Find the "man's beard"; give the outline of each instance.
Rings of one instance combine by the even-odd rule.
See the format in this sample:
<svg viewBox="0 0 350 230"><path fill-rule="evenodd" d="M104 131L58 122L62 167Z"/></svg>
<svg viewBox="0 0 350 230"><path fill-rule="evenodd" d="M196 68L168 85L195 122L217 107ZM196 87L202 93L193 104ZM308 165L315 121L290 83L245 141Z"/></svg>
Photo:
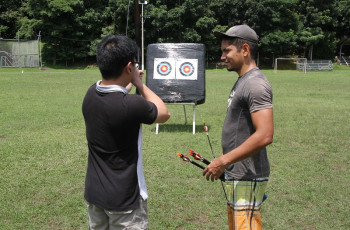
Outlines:
<svg viewBox="0 0 350 230"><path fill-rule="evenodd" d="M228 67L227 65L227 70L231 72L232 71L236 72L240 69L230 66L232 67Z"/></svg>
<svg viewBox="0 0 350 230"><path fill-rule="evenodd" d="M229 64L231 63L227 62L224 62L225 66L226 64L226 69L229 71L234 71L234 70L231 65L229 68Z"/></svg>

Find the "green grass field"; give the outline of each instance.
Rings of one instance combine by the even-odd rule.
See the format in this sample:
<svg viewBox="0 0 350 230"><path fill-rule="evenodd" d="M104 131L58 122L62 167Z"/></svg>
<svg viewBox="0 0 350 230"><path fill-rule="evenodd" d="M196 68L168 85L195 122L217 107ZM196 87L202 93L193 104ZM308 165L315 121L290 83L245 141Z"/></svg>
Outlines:
<svg viewBox="0 0 350 230"><path fill-rule="evenodd" d="M83 197L85 173L87 160L87 146L81 104L87 88L100 78L98 70L46 70L24 69L23 75L20 69L0 69L0 220L0 229L87 229L87 217L85 203ZM350 197L349 189L350 179L350 124L350 68L337 68L333 71L304 73L293 71L280 71L276 74L271 70L264 71L274 89L274 117L275 129L274 142L268 148L271 167L271 174L267 192L268 198L261 209L265 229L349 229ZM148 202L150 223L150 229L227 229L225 198L219 181L207 182L201 175L201 169L180 160L177 156L177 152L188 153L189 147L211 160L211 154L206 135L202 127L202 120L206 121L213 147L217 155L221 153L220 143L221 129L225 115L228 94L237 77L236 73L230 73L225 70L208 70L206 74L206 102L196 107L196 134L192 135L192 106L187 106L188 125L185 123L183 107L179 105L169 105L172 116L167 123L159 126L159 134L155 135L155 125L143 125L144 168L150 197Z"/></svg>

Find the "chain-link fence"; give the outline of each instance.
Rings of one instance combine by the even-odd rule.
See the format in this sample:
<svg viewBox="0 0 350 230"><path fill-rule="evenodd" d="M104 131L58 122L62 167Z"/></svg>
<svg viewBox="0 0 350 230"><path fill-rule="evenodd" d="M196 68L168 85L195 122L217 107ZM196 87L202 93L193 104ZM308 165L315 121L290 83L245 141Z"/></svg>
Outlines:
<svg viewBox="0 0 350 230"><path fill-rule="evenodd" d="M4 39L0 39L0 68L5 67L37 67L37 68L41 67L39 40L26 40Z"/></svg>

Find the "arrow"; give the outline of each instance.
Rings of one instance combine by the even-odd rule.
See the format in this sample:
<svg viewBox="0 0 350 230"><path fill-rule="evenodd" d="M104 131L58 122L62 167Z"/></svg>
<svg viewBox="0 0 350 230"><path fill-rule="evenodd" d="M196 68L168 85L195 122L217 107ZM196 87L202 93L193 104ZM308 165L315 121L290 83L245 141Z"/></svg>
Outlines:
<svg viewBox="0 0 350 230"><path fill-rule="evenodd" d="M203 127L206 133L208 140L212 153L214 160L215 158L215 156L211 143L208 131L208 127L205 125L205 121L203 119ZM228 195L227 197L226 191L223 184L223 181L225 181L225 176L224 174L226 173L223 173L219 178L221 181L221 183L225 197L228 202L229 202Z"/></svg>
<svg viewBox="0 0 350 230"><path fill-rule="evenodd" d="M178 155L178 157L183 159L183 161L192 163L194 165L202 169L205 169L205 167L193 161L189 158L188 157L187 155L184 155L180 153L176 154Z"/></svg>
<svg viewBox="0 0 350 230"><path fill-rule="evenodd" d="M203 127L206 133L209 144L212 152L213 157L215 158L215 156L211 143L208 131L208 127L205 125L205 121L203 119L203 124L204 126Z"/></svg>
<svg viewBox="0 0 350 230"><path fill-rule="evenodd" d="M189 155L193 156L195 158L193 159L199 160L207 165L208 165L211 163L203 157L201 155L194 151L190 149L189 150Z"/></svg>

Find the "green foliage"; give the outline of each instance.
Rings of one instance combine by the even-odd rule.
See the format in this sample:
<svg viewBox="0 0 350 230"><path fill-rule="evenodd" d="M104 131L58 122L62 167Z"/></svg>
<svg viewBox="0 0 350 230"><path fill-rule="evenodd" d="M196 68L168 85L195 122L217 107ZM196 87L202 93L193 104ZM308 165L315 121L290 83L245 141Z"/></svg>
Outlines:
<svg viewBox="0 0 350 230"><path fill-rule="evenodd" d="M248 24L260 35L260 57L283 56L300 56L310 58L332 59L336 53L337 43L344 36L350 34L350 2L346 0L291 0L249 0L245 1L235 0L213 0L209 1L195 0L167 1L161 0L151 0L144 7L144 15L146 15L144 26L144 36L145 44L168 42L201 43L205 44L208 62L213 62L219 60L219 44L212 32L216 29L224 30L236 24ZM97 42L104 36L111 33L118 34L126 34L140 43L141 25L139 17L140 11L138 1L120 0L104 0L100 1L84 0L36 0L10 1L0 0L0 35L4 38L16 38L18 29L21 38L27 38L36 39L40 30L44 44L43 55L46 62L64 64L71 63L84 58L94 56ZM127 15L129 2L129 16Z"/></svg>
<svg viewBox="0 0 350 230"><path fill-rule="evenodd" d="M314 0L310 1L306 0L299 0L298 5L299 3L298 11L301 15L300 20L303 25L299 32L301 45L304 46L304 53L307 48L309 49L309 55L304 54L305 57L311 58L310 54L312 53L314 46L323 47L323 53L334 53L336 51L331 49L334 48L333 43L329 43L330 39L332 41L336 40L334 30L329 28L337 28L337 21L335 20L336 10L336 4L334 0L326 1L318 1ZM323 55L318 58L325 58ZM327 37L328 39L324 39Z"/></svg>
<svg viewBox="0 0 350 230"><path fill-rule="evenodd" d="M0 0L0 37L5 38L9 38L11 39L16 38L16 34L18 29L16 23L17 25L17 19L21 17L21 13L20 10L22 3L21 1Z"/></svg>
<svg viewBox="0 0 350 230"><path fill-rule="evenodd" d="M346 0L339 0L341 1L336 1L335 11L334 16L332 20L336 22L334 23L337 23L337 27L336 28L338 36L341 37L344 35L349 35L350 33L350 1Z"/></svg>
<svg viewBox="0 0 350 230"><path fill-rule="evenodd" d="M313 44L323 39L324 37L324 35L320 27L312 28L306 27L305 30L301 31L300 34L301 35L299 39L300 39L300 41L304 43L308 46L308 45Z"/></svg>
<svg viewBox="0 0 350 230"><path fill-rule="evenodd" d="M288 54L293 55L293 51L297 48L297 41L298 37L295 33L295 31L291 30L284 32L283 32L279 30L272 32L261 38L260 42L262 47L266 48L265 49L261 49L266 53L272 53L278 55Z"/></svg>

